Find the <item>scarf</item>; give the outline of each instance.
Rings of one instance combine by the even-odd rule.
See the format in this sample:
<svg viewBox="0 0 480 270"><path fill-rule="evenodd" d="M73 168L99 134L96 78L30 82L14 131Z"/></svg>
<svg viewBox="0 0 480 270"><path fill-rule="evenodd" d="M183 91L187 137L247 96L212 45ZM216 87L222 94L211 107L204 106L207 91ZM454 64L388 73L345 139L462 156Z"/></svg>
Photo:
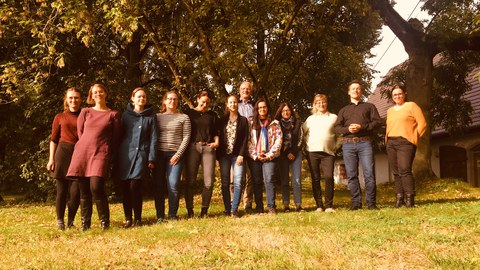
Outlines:
<svg viewBox="0 0 480 270"><path fill-rule="evenodd" d="M286 120L282 118L281 121L282 130L283 134L283 151L287 150L287 149L291 148L292 144L292 131L294 127L292 117L290 117L290 118Z"/></svg>
<svg viewBox="0 0 480 270"><path fill-rule="evenodd" d="M260 120L260 125L261 129L259 139L257 143L256 150L258 154L267 153L269 148L268 141L268 132L267 128L269 123L268 119L267 119L263 121Z"/></svg>

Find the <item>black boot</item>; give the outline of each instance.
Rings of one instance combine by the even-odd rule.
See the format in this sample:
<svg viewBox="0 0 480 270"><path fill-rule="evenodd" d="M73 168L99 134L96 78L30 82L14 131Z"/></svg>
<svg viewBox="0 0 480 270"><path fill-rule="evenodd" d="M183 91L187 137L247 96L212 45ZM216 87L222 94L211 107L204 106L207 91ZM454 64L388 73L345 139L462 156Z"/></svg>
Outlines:
<svg viewBox="0 0 480 270"><path fill-rule="evenodd" d="M110 224L110 215L108 201L109 200L106 199L102 200L95 200L96 205L99 218L101 222L101 229L104 230L108 229Z"/></svg>
<svg viewBox="0 0 480 270"><path fill-rule="evenodd" d="M404 205L405 205L404 196L404 194L402 193L397 193L396 195L396 199L395 208L398 208Z"/></svg>
<svg viewBox="0 0 480 270"><path fill-rule="evenodd" d="M194 212L193 208L187 208L187 217L189 218L193 218L194 216Z"/></svg>
<svg viewBox="0 0 480 270"><path fill-rule="evenodd" d="M207 217L208 211L208 207L202 207L200 215L200 218L204 218Z"/></svg>
<svg viewBox="0 0 480 270"><path fill-rule="evenodd" d="M64 220L57 220L57 226L58 230L63 230L61 231L65 230L65 225Z"/></svg>
<svg viewBox="0 0 480 270"><path fill-rule="evenodd" d="M82 222L81 229L83 231L87 231L91 226L92 205L91 200L90 199L82 199L80 200L81 214L81 224Z"/></svg>
<svg viewBox="0 0 480 270"><path fill-rule="evenodd" d="M414 199L414 195L412 194L406 194L406 202L405 204L407 208L410 208L415 206Z"/></svg>

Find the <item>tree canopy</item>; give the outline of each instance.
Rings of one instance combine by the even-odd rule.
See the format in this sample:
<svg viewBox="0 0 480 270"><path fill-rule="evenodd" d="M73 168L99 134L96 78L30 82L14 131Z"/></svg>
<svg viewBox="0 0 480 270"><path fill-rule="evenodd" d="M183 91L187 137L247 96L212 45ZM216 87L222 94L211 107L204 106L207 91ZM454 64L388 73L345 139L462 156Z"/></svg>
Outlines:
<svg viewBox="0 0 480 270"><path fill-rule="evenodd" d="M193 106L195 92L207 88L216 94L215 110L221 110L231 85L235 93L241 81L249 80L255 83L254 95L268 97L273 109L280 102L288 100L304 118L314 93L321 92L328 96L331 110L336 111L347 102L346 84L353 79L362 79L368 86L371 79L371 69L364 61L370 56L370 49L379 42L380 17L373 12L367 1L349 0L306 1L276 0L164 0L160 1L128 0L113 1L105 0L59 0L55 1L37 0L4 0L0 10L0 45L2 52L0 59L1 72L0 141L7 143L0 181L3 187L17 187L31 191L31 197L45 198L53 189L45 168L50 127L54 115L60 111L64 92L69 86L77 87L85 94L89 86L96 82L102 82L110 88L109 106L122 111L128 101L131 90L140 85L148 90L150 102L158 106L162 93L173 88L179 91L186 106ZM24 181L17 181L19 174Z"/></svg>

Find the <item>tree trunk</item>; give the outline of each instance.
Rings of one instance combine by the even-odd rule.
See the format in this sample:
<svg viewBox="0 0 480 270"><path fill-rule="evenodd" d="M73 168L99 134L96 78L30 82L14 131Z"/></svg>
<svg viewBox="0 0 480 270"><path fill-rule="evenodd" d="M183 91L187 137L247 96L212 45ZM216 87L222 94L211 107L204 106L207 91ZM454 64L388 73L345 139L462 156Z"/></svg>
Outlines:
<svg viewBox="0 0 480 270"><path fill-rule="evenodd" d="M430 49L420 45L414 48L406 48L406 50L409 55L409 63L407 68L406 81L407 95L408 99L418 104L423 111L427 124L427 129L424 135L420 138L413 166L414 175L417 180L421 180L427 178L432 178L436 177L431 168L431 150L430 141L432 126L430 125L431 121L430 104L432 93L432 88L433 78L432 74L433 64L433 56Z"/></svg>

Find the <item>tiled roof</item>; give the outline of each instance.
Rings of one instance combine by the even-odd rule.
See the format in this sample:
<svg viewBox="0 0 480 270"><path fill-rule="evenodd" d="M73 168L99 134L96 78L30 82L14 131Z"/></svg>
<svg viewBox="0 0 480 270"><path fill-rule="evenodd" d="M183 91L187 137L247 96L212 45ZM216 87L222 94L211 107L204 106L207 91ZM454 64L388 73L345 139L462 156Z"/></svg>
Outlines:
<svg viewBox="0 0 480 270"><path fill-rule="evenodd" d="M480 84L478 75L480 71L480 67L476 67L467 77L467 81L472 88L464 94L464 99L469 100L471 103L473 111L472 110L471 118L472 122L470 126L471 129L476 128L480 128ZM385 119L387 110L394 105L387 99L386 95L382 97L381 88L377 86L373 93L368 97L368 102L373 103L377 108L381 117ZM431 133L437 135L445 134L447 132L442 128L434 128L436 129ZM440 57L435 57L434 64L438 63ZM393 71L397 66L388 71L387 75Z"/></svg>

